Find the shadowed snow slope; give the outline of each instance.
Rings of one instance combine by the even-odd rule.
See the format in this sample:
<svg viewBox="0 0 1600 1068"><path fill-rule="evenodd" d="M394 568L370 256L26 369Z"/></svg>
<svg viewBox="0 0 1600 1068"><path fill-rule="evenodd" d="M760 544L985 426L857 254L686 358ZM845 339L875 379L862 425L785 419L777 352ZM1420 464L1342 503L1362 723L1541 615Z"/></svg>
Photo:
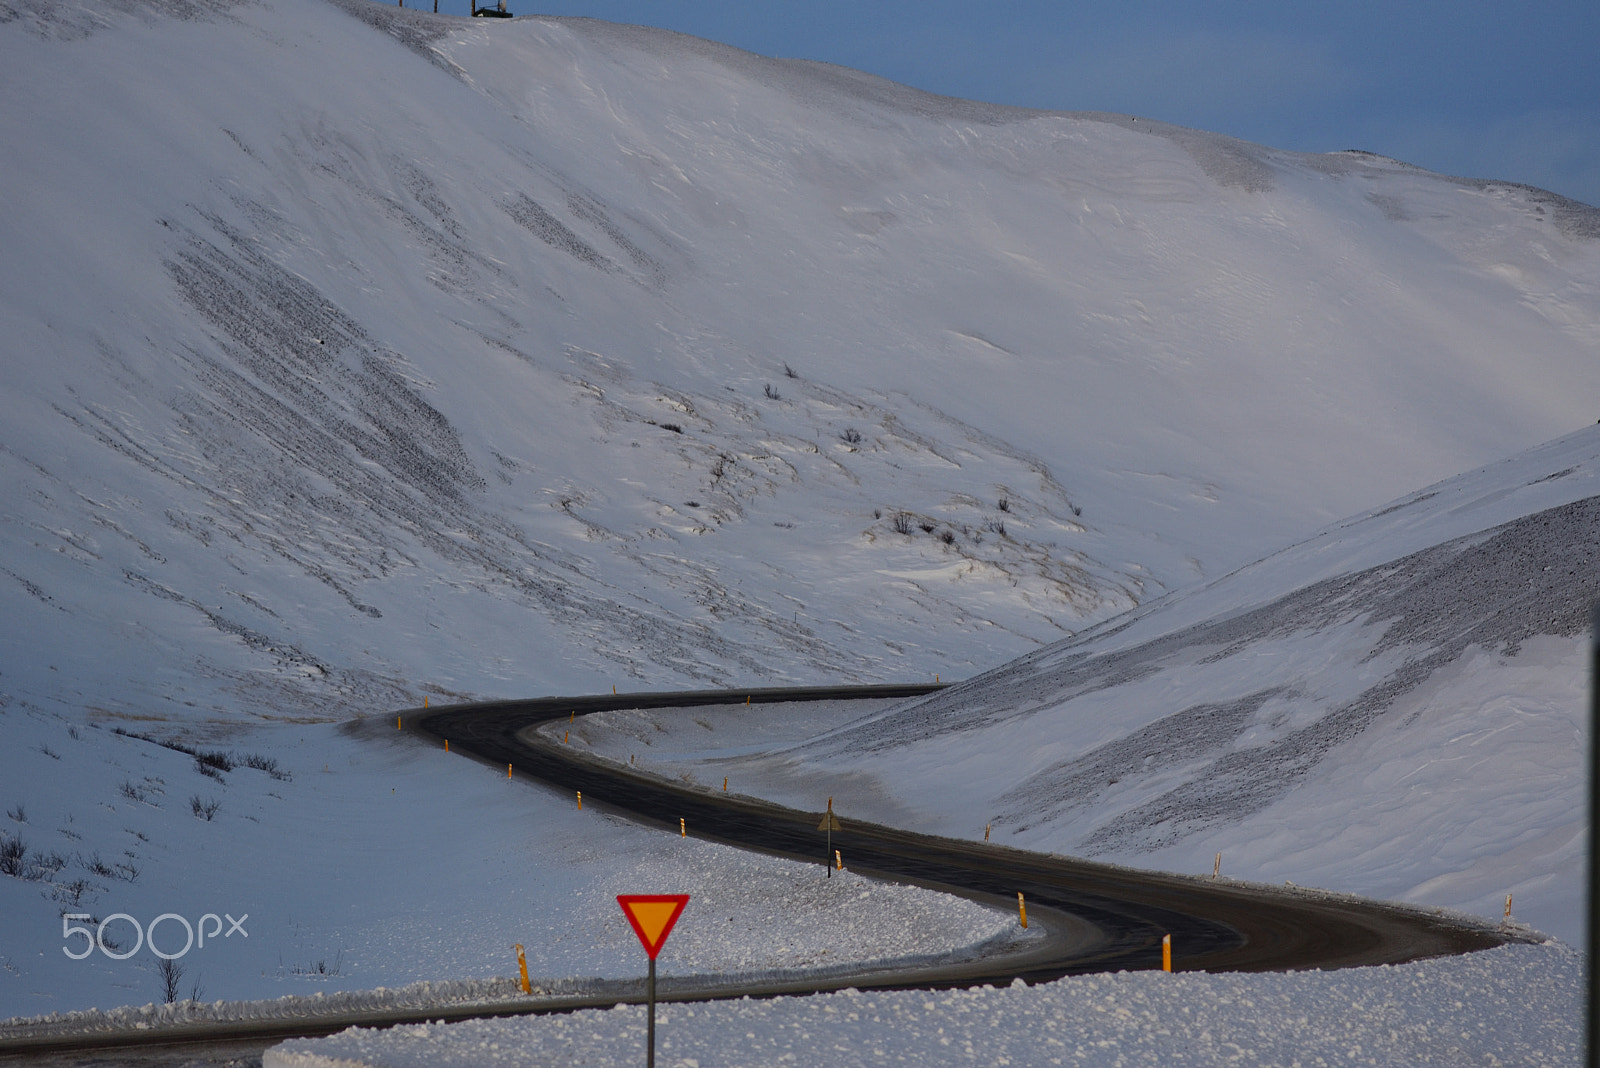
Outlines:
<svg viewBox="0 0 1600 1068"><path fill-rule="evenodd" d="M413 703L426 693L472 696L729 682L958 677L1075 633L1161 593L1245 563L1336 517L1589 423L1600 387L1600 212L1533 189L1440 177L1363 153L1302 156L1120 116L1026 112L936 98L842 69L764 58L672 34L570 19L454 20L352 0L5 0L0 5L0 189L0 465L8 492L0 530L0 702L167 718L323 715ZM1113 747L1083 763L1037 764L1004 805L1012 826L1067 818L1062 790L1126 762ZM1309 735L1269 761L1259 786L1208 786L1203 812L1255 810L1313 772L1325 742ZM1213 702L1217 760L1252 723L1274 723L1290 692L1254 682ZM1176 835L1101 819L1092 842L1111 850L1165 848ZM1343 676L1327 699L1353 728L1369 720L1367 700Z"/></svg>
<svg viewBox="0 0 1600 1068"><path fill-rule="evenodd" d="M1499 916L1506 893L1514 891L1517 917L1575 943L1581 932L1588 606L1600 600L1600 427L1592 427L1359 516L1205 586L1158 599L1110 623L920 700L903 702L782 750L719 757L709 772L733 776L745 792L799 798L823 789L838 796L840 811L962 837L982 836L986 822L999 842L1171 870L1209 873L1221 851L1226 875L1321 886Z"/></svg>

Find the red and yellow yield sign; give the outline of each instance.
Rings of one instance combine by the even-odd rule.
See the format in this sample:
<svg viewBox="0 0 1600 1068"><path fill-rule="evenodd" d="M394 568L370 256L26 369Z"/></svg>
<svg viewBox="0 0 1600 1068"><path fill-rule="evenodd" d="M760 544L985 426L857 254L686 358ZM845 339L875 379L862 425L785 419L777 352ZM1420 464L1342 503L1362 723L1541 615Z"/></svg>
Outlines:
<svg viewBox="0 0 1600 1068"><path fill-rule="evenodd" d="M647 1068L654 1068L656 977L656 958L691 897L686 894L662 895L617 895L618 901L649 957L648 982Z"/></svg>
<svg viewBox="0 0 1600 1068"><path fill-rule="evenodd" d="M690 898L687 894L666 895L617 895L617 899L650 959L654 961L668 937Z"/></svg>

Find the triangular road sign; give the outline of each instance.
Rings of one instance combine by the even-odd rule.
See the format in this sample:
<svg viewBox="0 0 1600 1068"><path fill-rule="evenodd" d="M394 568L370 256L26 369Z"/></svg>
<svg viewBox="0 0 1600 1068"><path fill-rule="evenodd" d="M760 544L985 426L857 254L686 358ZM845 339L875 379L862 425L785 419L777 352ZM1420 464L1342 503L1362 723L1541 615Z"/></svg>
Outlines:
<svg viewBox="0 0 1600 1068"><path fill-rule="evenodd" d="M838 821L833 812L832 797L829 797L827 811L818 825L816 829L820 831L837 831L842 829Z"/></svg>
<svg viewBox="0 0 1600 1068"><path fill-rule="evenodd" d="M655 960L690 898L687 894L671 895L617 895L617 899L650 959Z"/></svg>

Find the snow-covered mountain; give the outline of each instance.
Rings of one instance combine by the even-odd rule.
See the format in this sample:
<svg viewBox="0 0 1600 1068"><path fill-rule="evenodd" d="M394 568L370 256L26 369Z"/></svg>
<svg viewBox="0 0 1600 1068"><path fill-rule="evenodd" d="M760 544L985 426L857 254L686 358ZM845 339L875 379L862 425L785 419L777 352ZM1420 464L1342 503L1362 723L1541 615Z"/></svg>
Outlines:
<svg viewBox="0 0 1600 1068"><path fill-rule="evenodd" d="M350 0L6 0L0 7L0 375L0 462L7 491L0 536L0 701L57 710L192 719L336 714L414 703L427 694L494 695L727 682L962 677L1098 623L1157 595L1244 564L1339 516L1587 424L1600 391L1600 212L1533 189L1437 176L1361 153L1302 156L1122 116L1026 112L933 97L846 70L755 56L682 36L571 19L461 20Z"/></svg>
<svg viewBox="0 0 1600 1068"><path fill-rule="evenodd" d="M1496 915L1510 892L1519 917L1576 944L1582 932L1589 609L1600 600L1600 426L1593 426L1513 458L1440 483L1348 520L1209 584L1170 595L1084 633L921 700L904 702L811 739L756 754L645 752L669 774L729 775L747 791L797 803L821 791L835 795L841 812L967 839L989 833L1004 844L1209 875L1220 851L1226 875L1272 882L1281 880Z"/></svg>
<svg viewBox="0 0 1600 1068"><path fill-rule="evenodd" d="M556 930L579 929L650 847L641 831L596 847L590 820L457 758L304 723L448 698L731 683L975 678L800 745L744 758L743 790L832 787L849 811L954 834L1183 870L1308 883L1494 913L1513 889L1519 916L1570 939L1576 930L1582 605L1594 594L1600 363L1600 211L1531 188L1435 175L1356 151L1302 156L1124 116L1029 112L932 97L846 70L760 57L667 33L572 19L458 20L355 0L0 0L0 704L8 846L30 850L1 885L0 1015L155 997L155 957L57 957L65 908L135 918L249 911L256 941L189 964L216 997L505 973L514 937L553 975L596 967ZM231 778L163 742L221 734L245 747ZM502 928L511 899L534 921Z"/></svg>

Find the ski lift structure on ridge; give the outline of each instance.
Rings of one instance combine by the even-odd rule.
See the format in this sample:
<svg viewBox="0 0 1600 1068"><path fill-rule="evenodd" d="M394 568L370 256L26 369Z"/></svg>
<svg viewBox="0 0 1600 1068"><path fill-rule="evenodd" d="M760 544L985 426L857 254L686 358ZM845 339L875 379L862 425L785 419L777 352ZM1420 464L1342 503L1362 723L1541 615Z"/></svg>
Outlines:
<svg viewBox="0 0 1600 1068"><path fill-rule="evenodd" d="M478 7L476 0L470 0L471 6L471 16L478 17L511 18L514 14L506 9L506 0L498 0L497 7ZM433 13L438 14L438 0L433 1ZM405 7L405 0L398 0L398 7Z"/></svg>

